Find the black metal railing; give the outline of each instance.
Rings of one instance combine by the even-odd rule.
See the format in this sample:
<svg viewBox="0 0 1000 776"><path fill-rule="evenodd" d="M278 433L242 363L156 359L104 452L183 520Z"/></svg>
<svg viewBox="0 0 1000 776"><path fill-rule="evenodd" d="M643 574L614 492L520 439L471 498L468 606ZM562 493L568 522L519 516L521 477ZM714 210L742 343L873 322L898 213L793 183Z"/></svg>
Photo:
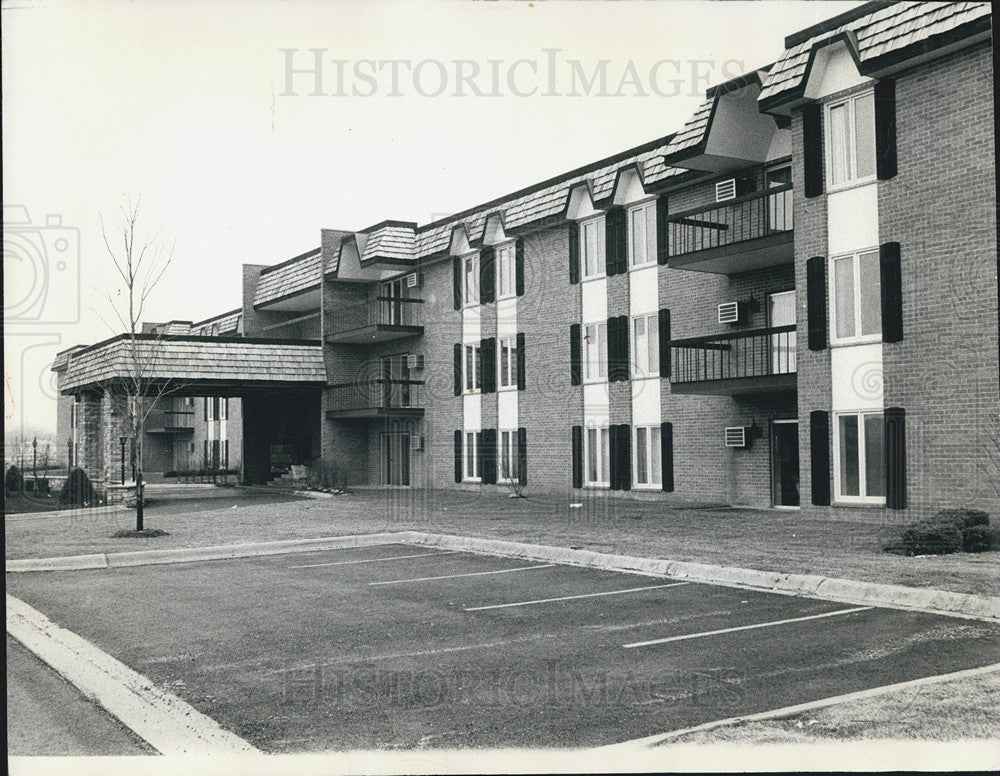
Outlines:
<svg viewBox="0 0 1000 776"><path fill-rule="evenodd" d="M342 335L376 326L418 327L423 325L423 299L406 297L396 297L373 294L364 299L338 307L328 335Z"/></svg>
<svg viewBox="0 0 1000 776"><path fill-rule="evenodd" d="M417 409L422 407L422 389L425 381L397 379L373 379L368 381L345 383L329 386L324 395L324 412L339 412L369 410Z"/></svg>
<svg viewBox="0 0 1000 776"><path fill-rule="evenodd" d="M791 231L793 227L792 184L784 184L725 202L668 215L668 247L670 257L735 244L762 237Z"/></svg>
<svg viewBox="0 0 1000 776"><path fill-rule="evenodd" d="M670 341L671 355L671 380L676 383L734 379L796 373L796 325L783 326L736 332L721 335L674 340Z"/></svg>
<svg viewBox="0 0 1000 776"><path fill-rule="evenodd" d="M195 412L191 411L165 410L154 410L148 414L145 420L144 427L149 431L178 429L182 430L193 429Z"/></svg>

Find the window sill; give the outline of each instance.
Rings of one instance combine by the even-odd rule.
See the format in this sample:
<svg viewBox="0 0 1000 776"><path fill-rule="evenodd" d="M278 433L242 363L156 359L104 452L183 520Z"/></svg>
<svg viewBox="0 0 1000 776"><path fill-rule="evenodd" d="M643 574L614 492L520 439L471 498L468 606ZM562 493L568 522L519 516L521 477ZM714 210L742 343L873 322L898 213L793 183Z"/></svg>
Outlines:
<svg viewBox="0 0 1000 776"><path fill-rule="evenodd" d="M606 273L601 273L601 274L590 276L581 276L581 283L607 279Z"/></svg>
<svg viewBox="0 0 1000 776"><path fill-rule="evenodd" d="M659 374L643 374L639 375L633 374L629 380L636 381L657 380L661 379Z"/></svg>
<svg viewBox="0 0 1000 776"><path fill-rule="evenodd" d="M496 299L497 302L506 301L517 298L517 295L514 293L503 295L498 295Z"/></svg>
<svg viewBox="0 0 1000 776"><path fill-rule="evenodd" d="M658 492L662 490L662 485L658 483L654 484L636 484L631 485L633 490L637 490L649 492Z"/></svg>
<svg viewBox="0 0 1000 776"><path fill-rule="evenodd" d="M466 478L462 480L462 484L482 484L481 478Z"/></svg>
<svg viewBox="0 0 1000 776"><path fill-rule="evenodd" d="M865 337L848 339L836 340L831 339L830 344L830 348L848 347L862 345L867 345L879 343L883 343L881 334L869 335Z"/></svg>
<svg viewBox="0 0 1000 776"><path fill-rule="evenodd" d="M512 392L517 391L517 386L515 383L514 385L498 386L497 392Z"/></svg>
<svg viewBox="0 0 1000 776"><path fill-rule="evenodd" d="M478 395L482 394L482 389L468 389L463 391L462 395L465 396Z"/></svg>
<svg viewBox="0 0 1000 776"><path fill-rule="evenodd" d="M841 499L832 500L831 506L836 507L862 508L864 509L883 508L885 507L885 503L884 499L877 501L843 500Z"/></svg>
<svg viewBox="0 0 1000 776"><path fill-rule="evenodd" d="M584 489L591 490L606 490L610 488L610 483L584 483Z"/></svg>
<svg viewBox="0 0 1000 776"><path fill-rule="evenodd" d="M654 260L639 264L629 264L629 271L636 270L646 269L657 266L657 262Z"/></svg>
<svg viewBox="0 0 1000 776"><path fill-rule="evenodd" d="M874 175L863 179L857 179L827 187L825 193L828 194L838 193L869 185L878 181L877 176Z"/></svg>

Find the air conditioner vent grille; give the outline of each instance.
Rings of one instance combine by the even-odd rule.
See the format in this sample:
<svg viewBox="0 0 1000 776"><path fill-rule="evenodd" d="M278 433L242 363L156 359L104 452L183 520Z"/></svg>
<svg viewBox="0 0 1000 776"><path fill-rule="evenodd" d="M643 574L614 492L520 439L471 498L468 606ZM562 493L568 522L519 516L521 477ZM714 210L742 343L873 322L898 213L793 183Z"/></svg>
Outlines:
<svg viewBox="0 0 1000 776"><path fill-rule="evenodd" d="M736 178L723 181L717 182L715 186L716 203L736 198L737 194L736 187Z"/></svg>
<svg viewBox="0 0 1000 776"><path fill-rule="evenodd" d="M746 435L746 428L741 425L736 427L725 427L725 446L732 448L744 448L747 446Z"/></svg>

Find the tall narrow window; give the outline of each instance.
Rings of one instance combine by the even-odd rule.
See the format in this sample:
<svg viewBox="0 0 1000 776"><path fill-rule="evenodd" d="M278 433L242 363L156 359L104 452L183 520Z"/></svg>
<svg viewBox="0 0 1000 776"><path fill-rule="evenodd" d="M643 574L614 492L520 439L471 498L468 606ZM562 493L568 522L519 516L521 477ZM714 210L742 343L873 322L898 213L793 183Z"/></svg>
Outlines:
<svg viewBox="0 0 1000 776"><path fill-rule="evenodd" d="M610 436L608 427L587 427L585 437L586 484L594 486L608 486L610 481Z"/></svg>
<svg viewBox="0 0 1000 776"><path fill-rule="evenodd" d="M601 216L581 223L580 233L583 274L584 278L597 277L604 274L605 228L604 218Z"/></svg>
<svg viewBox="0 0 1000 776"><path fill-rule="evenodd" d="M479 457L478 452L482 435L481 431L466 431L465 436L464 479L470 481L477 481L481 480L482 474L482 463Z"/></svg>
<svg viewBox="0 0 1000 776"><path fill-rule="evenodd" d="M466 392L471 392L481 390L482 386L481 363L481 346L477 344L466 344L464 348L465 357L464 362L465 388Z"/></svg>
<svg viewBox="0 0 1000 776"><path fill-rule="evenodd" d="M635 427L634 461L635 485L640 486L660 487L662 480L661 445L661 430L660 426L643 427Z"/></svg>
<svg viewBox="0 0 1000 776"><path fill-rule="evenodd" d="M657 254L656 249L656 210L655 201L650 201L629 210L628 225L629 235L629 254L630 266L638 267L655 263Z"/></svg>
<svg viewBox="0 0 1000 776"><path fill-rule="evenodd" d="M598 381L606 378L607 374L607 323L594 323L585 325L584 332L584 344L585 378L589 381Z"/></svg>
<svg viewBox="0 0 1000 776"><path fill-rule="evenodd" d="M474 305L479 303L479 254L475 253L464 258L463 263L463 303L467 306Z"/></svg>
<svg viewBox="0 0 1000 776"><path fill-rule="evenodd" d="M854 182L861 182L875 178L875 141L874 92L868 92L829 104L826 109L827 143L827 165L828 179L833 187Z"/></svg>
<svg viewBox="0 0 1000 776"><path fill-rule="evenodd" d="M632 319L632 332L633 376L637 378L659 376L659 326L657 314L651 314L636 317Z"/></svg>
<svg viewBox="0 0 1000 776"><path fill-rule="evenodd" d="M515 296L516 290L515 243L510 243L496 248L497 280L497 298L501 299Z"/></svg>
<svg viewBox="0 0 1000 776"><path fill-rule="evenodd" d="M876 341L880 339L882 330L880 264L879 251L875 249L844 256L836 257L832 260L831 291L832 319L834 323L833 343Z"/></svg>
<svg viewBox="0 0 1000 776"><path fill-rule="evenodd" d="M882 412L851 412L838 414L836 427L835 480L836 492L838 500L850 502L885 503L885 475L884 420Z"/></svg>
<svg viewBox="0 0 1000 776"><path fill-rule="evenodd" d="M518 464L518 431L514 429L500 432L499 447L499 477L501 481L509 482L518 480L519 473Z"/></svg>
<svg viewBox="0 0 1000 776"><path fill-rule="evenodd" d="M507 337L499 339L498 348L498 364L499 386L503 388L517 388L517 350L515 337Z"/></svg>

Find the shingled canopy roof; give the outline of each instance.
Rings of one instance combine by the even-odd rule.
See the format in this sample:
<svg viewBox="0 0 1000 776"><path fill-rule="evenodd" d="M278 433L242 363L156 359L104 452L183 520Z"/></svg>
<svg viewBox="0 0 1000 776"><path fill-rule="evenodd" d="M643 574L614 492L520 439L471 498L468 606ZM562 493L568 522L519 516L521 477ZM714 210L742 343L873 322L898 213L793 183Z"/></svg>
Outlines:
<svg viewBox="0 0 1000 776"><path fill-rule="evenodd" d="M261 389L321 387L326 380L321 344L317 341L252 338L218 338L194 336L166 336L138 335L136 344L144 377L144 393L155 394L167 387L171 395L239 395ZM130 375L131 343L129 335L121 335L88 347L66 351L57 357L52 369L64 372L59 387L64 395L108 388L121 390Z"/></svg>

